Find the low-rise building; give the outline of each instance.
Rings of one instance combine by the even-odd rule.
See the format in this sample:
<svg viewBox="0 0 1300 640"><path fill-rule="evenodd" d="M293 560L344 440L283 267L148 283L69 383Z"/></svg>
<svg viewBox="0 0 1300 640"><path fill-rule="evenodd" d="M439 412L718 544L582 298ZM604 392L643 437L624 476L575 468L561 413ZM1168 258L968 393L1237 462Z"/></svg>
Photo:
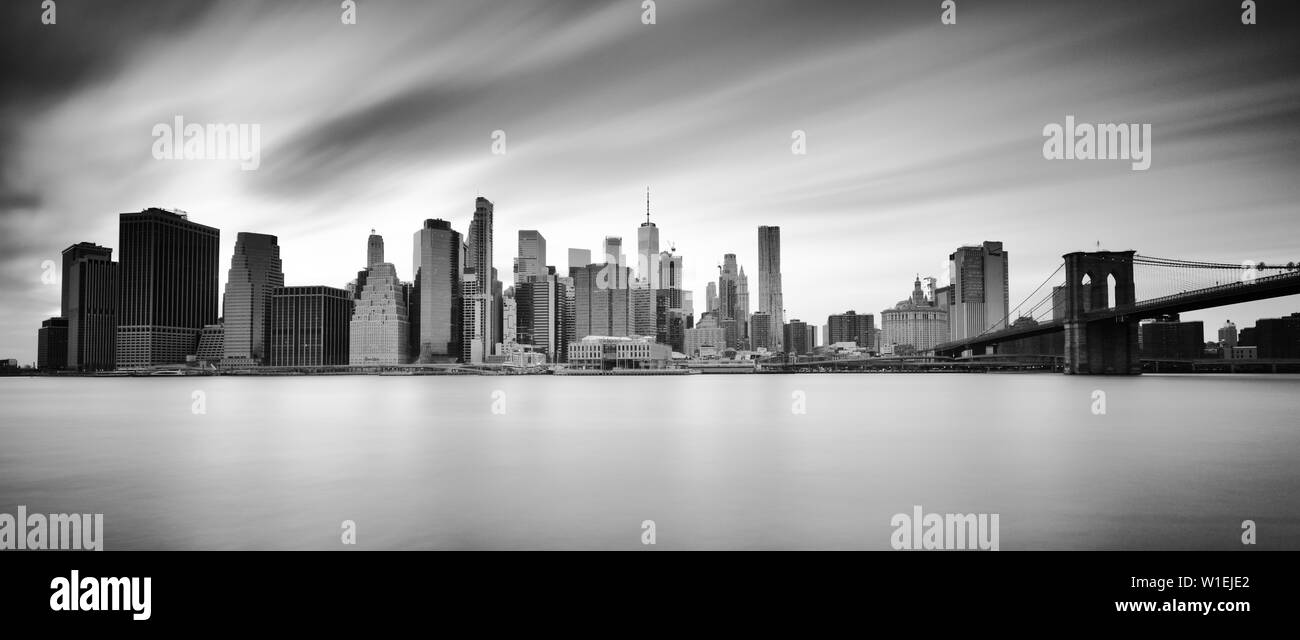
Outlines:
<svg viewBox="0 0 1300 640"><path fill-rule="evenodd" d="M671 359L671 349L668 345L656 343L652 337L631 337L589 336L569 345L568 367L574 369L610 370L615 369L659 369L667 367Z"/></svg>

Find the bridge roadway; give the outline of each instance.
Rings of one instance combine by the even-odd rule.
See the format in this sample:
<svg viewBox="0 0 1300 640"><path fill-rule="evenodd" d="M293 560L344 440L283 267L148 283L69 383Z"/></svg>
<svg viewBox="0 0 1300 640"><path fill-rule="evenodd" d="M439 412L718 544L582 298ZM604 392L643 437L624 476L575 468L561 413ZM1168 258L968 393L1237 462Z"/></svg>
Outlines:
<svg viewBox="0 0 1300 640"><path fill-rule="evenodd" d="M1300 294L1300 271L1292 271L1241 282L1236 282L1137 302L1129 307L1115 307L1093 310L1082 315L1082 321L1087 322L1118 318L1128 321L1136 321L1171 314L1291 295ZM1039 323L1032 327L1019 327L986 334L966 340L943 343L935 347L934 353L955 356L969 350L979 350L1009 341L1063 331L1065 322L1059 318Z"/></svg>

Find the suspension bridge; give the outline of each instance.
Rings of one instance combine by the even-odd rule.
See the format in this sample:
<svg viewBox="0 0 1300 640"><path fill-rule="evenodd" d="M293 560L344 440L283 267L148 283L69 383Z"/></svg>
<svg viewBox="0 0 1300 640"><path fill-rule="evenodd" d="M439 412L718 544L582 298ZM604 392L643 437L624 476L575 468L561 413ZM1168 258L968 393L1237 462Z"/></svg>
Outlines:
<svg viewBox="0 0 1300 640"><path fill-rule="evenodd" d="M1068 253L1050 276L1000 321L996 322L977 335L939 344L933 349L936 355L953 357L968 354L998 353L1004 347L1034 337L1064 332L1065 372L1069 374L1103 375L1140 374L1142 369L1138 345L1139 321L1190 311L1271 298L1300 294L1300 271L1295 264L1269 265L1254 263L1215 263L1143 256L1133 251L1097 251Z"/></svg>

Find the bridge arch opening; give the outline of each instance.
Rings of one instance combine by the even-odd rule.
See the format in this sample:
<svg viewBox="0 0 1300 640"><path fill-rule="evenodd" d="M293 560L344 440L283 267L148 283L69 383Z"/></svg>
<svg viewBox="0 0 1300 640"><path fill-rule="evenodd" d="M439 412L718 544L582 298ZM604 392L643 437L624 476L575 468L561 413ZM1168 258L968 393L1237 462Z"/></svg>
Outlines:
<svg viewBox="0 0 1300 640"><path fill-rule="evenodd" d="M1106 291L1106 308L1113 308L1117 306L1117 281L1114 273L1109 273L1105 281Z"/></svg>

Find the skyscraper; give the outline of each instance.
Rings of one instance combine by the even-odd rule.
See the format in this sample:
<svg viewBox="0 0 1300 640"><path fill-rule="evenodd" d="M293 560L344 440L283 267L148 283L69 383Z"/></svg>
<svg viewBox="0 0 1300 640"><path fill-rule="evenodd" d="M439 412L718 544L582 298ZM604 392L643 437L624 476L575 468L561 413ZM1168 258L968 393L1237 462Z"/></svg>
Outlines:
<svg viewBox="0 0 1300 640"><path fill-rule="evenodd" d="M460 290L463 240L459 232L453 230L449 222L441 219L427 219L422 229L414 233L414 252L413 265L415 273L416 305L412 312L412 326L416 327L418 351L410 355L418 362L453 361L462 355L459 345L461 335Z"/></svg>
<svg viewBox="0 0 1300 640"><path fill-rule="evenodd" d="M963 246L950 255L950 284L952 290L949 339L956 340L971 338L989 332L1007 328L1009 321L1009 292L1008 255L1001 242L986 241L980 246Z"/></svg>
<svg viewBox="0 0 1300 640"><path fill-rule="evenodd" d="M622 251L622 241L621 237L609 236L605 238L604 248L605 256L603 260L604 263L618 267L620 269L611 269L609 273L622 275L621 267L626 267L626 258ZM628 285L615 280L611 282L611 286L621 288Z"/></svg>
<svg viewBox="0 0 1300 640"><path fill-rule="evenodd" d="M270 366L315 366L348 365L350 360L350 337L354 303L351 294L345 290L326 286L277 287L272 291L268 355L267 362Z"/></svg>
<svg viewBox="0 0 1300 640"><path fill-rule="evenodd" d="M367 247L367 254L366 269L385 262L385 257L384 242L382 236L376 234L375 230L371 228L371 233L368 238Z"/></svg>
<svg viewBox="0 0 1300 640"><path fill-rule="evenodd" d="M546 275L547 267L546 242L544 237L537 230L519 230L518 235L518 252L516 263L514 283L525 282L530 277Z"/></svg>
<svg viewBox="0 0 1300 640"><path fill-rule="evenodd" d="M738 329L741 341L745 347L749 347L749 299L749 290L747 277L742 266L737 279L737 288L735 314L735 318L738 324Z"/></svg>
<svg viewBox="0 0 1300 640"><path fill-rule="evenodd" d="M568 266L570 270L587 266L592 263L591 249L568 248Z"/></svg>
<svg viewBox="0 0 1300 640"><path fill-rule="evenodd" d="M749 323L750 333L750 345L752 349L763 349L774 350L774 334L779 333L773 330L772 318L768 313L761 311L751 314Z"/></svg>
<svg viewBox="0 0 1300 640"><path fill-rule="evenodd" d="M630 322L632 335L655 337L658 335L659 319L657 309L657 301L656 290L645 287L641 287L629 290L630 302L632 310Z"/></svg>
<svg viewBox="0 0 1300 640"><path fill-rule="evenodd" d="M369 267L365 285L356 301L350 325L349 340L349 363L353 365L385 365L404 364L408 363L409 329L408 309L403 287L392 263L382 263Z"/></svg>
<svg viewBox="0 0 1300 640"><path fill-rule="evenodd" d="M461 362L480 365L484 360L487 337L484 333L486 324L483 320L490 310L489 295L480 293L481 280L474 267L466 267L462 275L461 288L462 297L461 302L462 326L461 347Z"/></svg>
<svg viewBox="0 0 1300 640"><path fill-rule="evenodd" d="M237 236L236 245L231 259L224 301L224 366L253 366L261 364L265 358L269 334L270 297L273 289L284 286L284 276L276 236L241 231Z"/></svg>
<svg viewBox="0 0 1300 640"><path fill-rule="evenodd" d="M63 251L62 315L67 321L67 345L66 364L69 369L85 371L111 370L115 366L116 350L118 288L118 264L112 261L112 249L84 242L69 247Z"/></svg>
<svg viewBox="0 0 1300 640"><path fill-rule="evenodd" d="M630 269L611 264L594 264L572 271L575 290L575 341L590 336L632 336L629 291L626 285ZM620 288L612 285L621 282L624 286Z"/></svg>
<svg viewBox="0 0 1300 640"><path fill-rule="evenodd" d="M665 289L684 289L683 265L683 257L672 253L668 251L660 252L659 261L659 283L658 288Z"/></svg>
<svg viewBox="0 0 1300 640"><path fill-rule="evenodd" d="M562 362L565 351L564 332L564 310L567 294L565 284L553 273L549 273L516 286L516 301L518 317L518 334L520 343L532 345L539 351L545 353L549 362Z"/></svg>
<svg viewBox="0 0 1300 640"><path fill-rule="evenodd" d="M140 212L120 214L119 233L120 257L117 344L117 365L119 369L143 368L155 365L183 363L188 355L194 355L203 326L217 322L218 313L219 261L220 233L218 229L189 221L187 214L151 208Z"/></svg>
<svg viewBox="0 0 1300 640"><path fill-rule="evenodd" d="M649 283L649 289L660 289L659 256L659 232L657 227L650 219L650 210L649 191L647 187L646 214L646 221L639 226L638 233L638 255L637 276L642 280Z"/></svg>
<svg viewBox="0 0 1300 640"><path fill-rule="evenodd" d="M476 291L474 295L480 296L484 303L483 312L472 314L478 324L472 334L482 340L483 355L490 355L494 337L500 329L493 322L495 306L493 300L494 283L493 234L494 204L485 198L478 196L468 236L466 240L468 251L465 273L474 272L476 279Z"/></svg>
<svg viewBox="0 0 1300 640"><path fill-rule="evenodd" d="M783 312L784 306L782 290L780 226L759 226L758 231L759 297L758 311L770 314L772 327L783 327L784 323ZM772 331L772 351L782 351L782 331Z"/></svg>
<svg viewBox="0 0 1300 640"><path fill-rule="evenodd" d="M728 320L735 320L735 327L728 335L728 347L739 348L744 341L747 316L743 320L740 316L741 310L742 278L735 254L728 253L724 255L724 259L719 276L717 293L718 301L719 320L720 324ZM747 292L745 292L745 304L747 305Z"/></svg>
<svg viewBox="0 0 1300 640"><path fill-rule="evenodd" d="M706 284L705 299L705 308L704 312L715 312L718 308L717 284L711 281Z"/></svg>

